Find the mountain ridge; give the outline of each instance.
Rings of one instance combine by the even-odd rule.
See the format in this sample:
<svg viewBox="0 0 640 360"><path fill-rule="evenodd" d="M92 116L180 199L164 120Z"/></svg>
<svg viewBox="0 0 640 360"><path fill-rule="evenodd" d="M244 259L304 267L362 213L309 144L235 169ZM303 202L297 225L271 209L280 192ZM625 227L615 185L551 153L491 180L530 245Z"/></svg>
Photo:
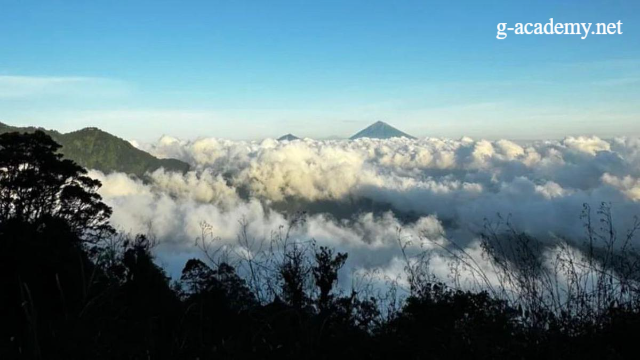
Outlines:
<svg viewBox="0 0 640 360"><path fill-rule="evenodd" d="M95 127L88 127L75 131L64 133L39 127L16 127L0 122L0 134L8 132L34 132L39 130L44 132L63 147L59 151L67 158L86 168L98 170L105 173L122 172L140 177L144 177L147 172L152 172L162 167L168 171L185 172L189 170L189 164L176 159L160 159L148 153L133 146L130 142Z"/></svg>

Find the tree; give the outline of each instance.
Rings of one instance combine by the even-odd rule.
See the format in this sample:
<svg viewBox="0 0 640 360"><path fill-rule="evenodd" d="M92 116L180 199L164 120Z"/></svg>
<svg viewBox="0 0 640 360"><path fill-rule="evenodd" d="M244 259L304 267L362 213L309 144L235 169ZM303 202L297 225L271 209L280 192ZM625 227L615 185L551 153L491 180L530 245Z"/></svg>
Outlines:
<svg viewBox="0 0 640 360"><path fill-rule="evenodd" d="M305 306L309 299L305 291L305 286L309 272L309 267L306 255L303 246L294 242L293 245L286 249L283 255L283 260L279 267L279 275L282 281L282 296L287 303L297 309L300 309Z"/></svg>
<svg viewBox="0 0 640 360"><path fill-rule="evenodd" d="M35 358L44 357L48 354L64 353L64 348L74 346L74 341L69 340L78 320L76 316L97 293L95 285L98 271L87 251L86 242L94 243L114 232L108 221L111 211L96 192L101 183L86 176L86 170L58 154L59 145L41 131L30 134L8 133L0 135L0 319L0 358L4 358L2 348L13 349L5 357L10 357L13 350Z"/></svg>
<svg viewBox="0 0 640 360"><path fill-rule="evenodd" d="M15 221L29 224L37 229L51 219L61 220L69 226L70 230L86 241L95 241L114 232L108 221L112 210L101 201L101 196L96 192L102 183L87 176L87 171L70 160L64 159L58 151L61 147L41 130L34 133L7 133L0 135L0 221L5 222Z"/></svg>
<svg viewBox="0 0 640 360"><path fill-rule="evenodd" d="M334 257L333 250L322 246L315 252L315 264L312 269L313 276L316 284L320 292L318 302L318 306L322 312L328 308L332 298L331 291L338 278L338 271L344 264L348 256L346 253L337 253Z"/></svg>
<svg viewBox="0 0 640 360"><path fill-rule="evenodd" d="M257 301L254 295L248 287L245 280L237 274L235 268L224 262L218 265L217 269L212 269L202 261L197 259L189 259L185 265L180 279L186 286L187 294L193 298L202 297L216 298L223 302L226 310L231 309L236 311L257 305Z"/></svg>

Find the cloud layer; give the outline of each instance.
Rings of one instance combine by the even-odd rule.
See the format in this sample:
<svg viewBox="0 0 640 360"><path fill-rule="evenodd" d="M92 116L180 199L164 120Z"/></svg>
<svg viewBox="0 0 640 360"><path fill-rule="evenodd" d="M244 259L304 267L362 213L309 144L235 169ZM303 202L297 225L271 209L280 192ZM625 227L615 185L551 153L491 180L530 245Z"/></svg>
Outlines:
<svg viewBox="0 0 640 360"><path fill-rule="evenodd" d="M595 137L569 137L561 141L542 141L526 144L518 144L507 140L491 141L463 138L458 140L430 138L411 140L402 138L385 140L363 139L355 141L318 141L309 139L281 142L269 139L259 142L246 142L209 138L187 141L166 136L154 143L137 145L157 156L177 158L189 162L196 169L184 175L157 171L144 183L121 174L91 174L103 181L102 196L114 208L113 223L125 231L154 233L163 243L166 252L193 252L195 238L201 234L200 224L205 220L222 243L233 244L240 229L239 220L246 218L252 238L266 238L279 229L296 210L310 211L307 223L295 229L294 236L303 239L312 239L350 253L350 266L387 269L397 267L399 236L419 243L426 238L436 240L444 236L471 247L487 219L496 219L496 214L509 215L514 226L546 240L558 237L581 239L583 228L579 217L583 203L612 202L617 227L622 230L630 226L634 215L640 214L640 139L624 138L605 140Z"/></svg>

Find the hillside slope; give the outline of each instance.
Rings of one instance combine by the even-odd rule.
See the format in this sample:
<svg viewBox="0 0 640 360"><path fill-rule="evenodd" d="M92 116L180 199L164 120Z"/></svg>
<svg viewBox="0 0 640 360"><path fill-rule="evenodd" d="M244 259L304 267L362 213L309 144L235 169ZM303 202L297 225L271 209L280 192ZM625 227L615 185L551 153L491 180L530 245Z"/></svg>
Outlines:
<svg viewBox="0 0 640 360"><path fill-rule="evenodd" d="M141 177L147 172L151 172L162 167L168 171L185 172L189 170L189 164L175 159L159 159L135 147L127 141L96 128L87 128L64 134L56 131L32 127L15 127L0 123L0 133L11 132L33 132L41 129L62 146L60 152L66 157L86 168L99 170L106 173L115 172L122 172Z"/></svg>

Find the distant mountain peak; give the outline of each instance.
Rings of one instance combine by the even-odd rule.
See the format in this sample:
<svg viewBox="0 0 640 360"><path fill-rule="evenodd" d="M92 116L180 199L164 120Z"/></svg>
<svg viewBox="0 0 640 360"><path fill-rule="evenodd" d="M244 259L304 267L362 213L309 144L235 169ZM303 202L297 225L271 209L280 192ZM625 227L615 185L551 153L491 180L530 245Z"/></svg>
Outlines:
<svg viewBox="0 0 640 360"><path fill-rule="evenodd" d="M405 137L411 139L415 139L415 137L405 133L382 121L376 121L376 122L352 136L350 139L352 140L360 138L366 138L387 139L397 137Z"/></svg>
<svg viewBox="0 0 640 360"><path fill-rule="evenodd" d="M284 135L277 139L279 141L289 141L298 140L299 138L290 133Z"/></svg>

